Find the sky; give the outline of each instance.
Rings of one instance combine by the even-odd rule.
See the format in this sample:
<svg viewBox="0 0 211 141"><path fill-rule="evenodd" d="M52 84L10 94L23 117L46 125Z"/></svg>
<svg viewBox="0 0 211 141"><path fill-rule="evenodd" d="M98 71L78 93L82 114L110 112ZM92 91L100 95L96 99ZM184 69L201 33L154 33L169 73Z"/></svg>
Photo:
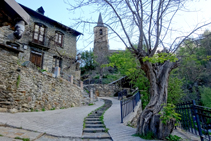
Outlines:
<svg viewBox="0 0 211 141"><path fill-rule="evenodd" d="M91 18L93 22L97 22L99 14L101 11L93 13L92 11L92 7L88 7L79 12L75 12L75 13L68 11L69 5L63 2L65 1L62 0L17 0L15 1L19 3L30 8L31 9L36 11L41 5L44 8L45 12L45 16L46 16L61 23L74 29L84 34L85 35L81 36L77 42L77 48L78 52L81 52L85 50L89 50L93 48L93 44L94 36L89 36L94 34L93 33L93 29L95 25L89 25L89 27L84 28L81 26L77 27L73 25L75 25L75 21L74 19L82 16L87 18ZM183 34L187 34L188 32L192 30L198 25L202 24L206 22L211 22L211 10L210 6L211 4L211 0L192 0L188 3L187 8L192 9L187 12L185 11L179 12L175 18L173 25L178 29L184 32L183 33ZM109 43L110 49L119 50L124 50L125 48L124 44L116 38L115 39L111 38L110 40L109 38ZM208 26L198 31L197 33L201 34L206 29L210 29L211 31L211 26ZM169 42L170 42L174 39L174 36L180 36L181 32L176 34L172 35L173 37L169 38ZM101 17L105 20L103 17L103 12Z"/></svg>

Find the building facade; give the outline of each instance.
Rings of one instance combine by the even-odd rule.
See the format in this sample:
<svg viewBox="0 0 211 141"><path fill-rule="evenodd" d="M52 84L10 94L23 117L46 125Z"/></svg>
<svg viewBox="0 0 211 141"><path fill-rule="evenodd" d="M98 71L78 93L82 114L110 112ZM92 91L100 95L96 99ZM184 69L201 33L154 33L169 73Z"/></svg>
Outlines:
<svg viewBox="0 0 211 141"><path fill-rule="evenodd" d="M14 51L17 55L21 63L28 61L32 62L36 66L41 69L45 70L49 72L54 73L55 69L59 67L62 77L67 77L72 74L75 78L80 79L80 71L76 71L76 43L77 37L81 35L81 33L54 20L49 18L44 15L45 11L42 7L39 8L35 11L27 7L20 5L30 16L29 22L25 29L25 31L21 39L17 40L11 39L8 35L12 34L11 26L4 26L0 28L0 46L5 49L5 48Z"/></svg>

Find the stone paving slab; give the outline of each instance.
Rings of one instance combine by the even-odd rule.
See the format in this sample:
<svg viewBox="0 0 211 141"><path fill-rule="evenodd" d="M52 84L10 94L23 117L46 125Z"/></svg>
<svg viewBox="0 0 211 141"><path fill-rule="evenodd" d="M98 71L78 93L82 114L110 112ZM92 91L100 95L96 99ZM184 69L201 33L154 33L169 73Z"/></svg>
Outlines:
<svg viewBox="0 0 211 141"><path fill-rule="evenodd" d="M7 141L12 140L17 140L13 138L17 137L24 138L30 138L28 139L33 140L37 138L41 135L42 135L42 133L27 131L28 130L19 129L8 127L6 127L0 126L0 135L3 135L0 137L0 141L9 140Z"/></svg>
<svg viewBox="0 0 211 141"><path fill-rule="evenodd" d="M9 113L0 113L0 123L5 124L12 126L30 130L50 134L48 135L53 135L62 137L77 137L77 138L82 136L83 125L83 121L86 116L92 111L96 109L104 104L103 100L98 100L100 101L95 102L95 104L91 106L86 106L76 107L65 109L41 112L35 112L17 113L13 114Z"/></svg>

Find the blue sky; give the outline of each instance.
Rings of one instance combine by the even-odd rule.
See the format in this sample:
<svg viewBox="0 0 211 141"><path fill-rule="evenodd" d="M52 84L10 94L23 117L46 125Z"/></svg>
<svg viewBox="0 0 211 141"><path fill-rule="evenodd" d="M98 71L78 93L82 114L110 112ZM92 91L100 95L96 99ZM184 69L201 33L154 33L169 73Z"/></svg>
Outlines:
<svg viewBox="0 0 211 141"><path fill-rule="evenodd" d="M93 22L97 22L99 13L101 11L95 13L91 12L92 8L91 6L87 8L82 11L73 13L74 12L69 12L67 9L69 6L62 1L64 0L16 0L17 2L26 6L34 10L35 10L41 6L44 8L45 12L45 16L47 16L50 18L62 23L63 24L69 26L74 29L84 34L84 36L80 37L80 38L77 43L77 48L79 51L88 50L93 47L93 43L94 37L90 36L93 32L93 27L96 25L91 25L85 29L81 27L77 27L73 26L75 22L73 19L76 18L83 16L81 17L91 18ZM174 24L177 29L183 31L183 34L187 33L193 29L198 23L202 24L206 22L211 22L211 0L193 0L188 3L188 9L192 9L190 10L194 12L181 12L175 17L175 21ZM125 49L125 46L117 39L109 39L110 50L111 49ZM169 36L169 42L173 40L174 36L180 36L181 33L179 33L172 35L171 39ZM211 29L211 25L207 27L202 29L197 32L197 33L201 33L206 29ZM102 16L103 18L103 13Z"/></svg>

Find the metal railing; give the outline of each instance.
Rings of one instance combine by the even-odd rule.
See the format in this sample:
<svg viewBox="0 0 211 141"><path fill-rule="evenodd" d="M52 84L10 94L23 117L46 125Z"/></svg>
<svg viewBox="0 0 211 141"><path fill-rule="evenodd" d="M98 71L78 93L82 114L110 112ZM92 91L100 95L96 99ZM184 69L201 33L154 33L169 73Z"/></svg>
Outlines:
<svg viewBox="0 0 211 141"><path fill-rule="evenodd" d="M134 109L140 99L140 93L139 90L136 94L129 98L125 100L121 100L120 102L121 114L121 123L123 123L123 118L127 116L127 115L133 111L134 113Z"/></svg>
<svg viewBox="0 0 211 141"><path fill-rule="evenodd" d="M181 121L180 119L179 127L183 129L196 135L200 136L201 141L202 141L206 140L211 141L211 108L206 107L197 105L196 104L194 100L193 101L179 104L176 105L176 112L180 114L181 116Z"/></svg>
<svg viewBox="0 0 211 141"><path fill-rule="evenodd" d="M122 100L123 98L123 96L127 96L127 90L125 89L119 92L118 93L118 100Z"/></svg>

